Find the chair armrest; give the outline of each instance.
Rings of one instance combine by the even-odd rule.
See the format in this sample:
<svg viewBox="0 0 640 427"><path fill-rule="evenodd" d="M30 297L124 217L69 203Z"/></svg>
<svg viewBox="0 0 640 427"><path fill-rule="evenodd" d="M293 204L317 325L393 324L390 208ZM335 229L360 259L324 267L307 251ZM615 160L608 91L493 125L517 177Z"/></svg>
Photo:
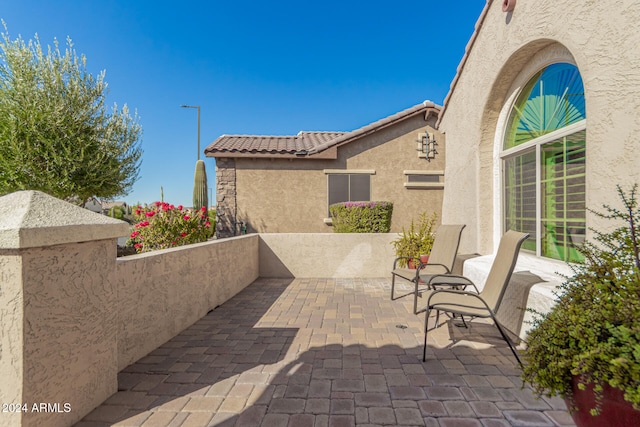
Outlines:
<svg viewBox="0 0 640 427"><path fill-rule="evenodd" d="M468 296L476 299L482 303L489 312L492 312L486 302L479 294L472 292L460 290L450 289L438 289L431 292L427 300L427 307L431 307L431 299L435 294L444 293L460 295ZM450 305L468 308L478 308L473 306L467 306L463 304L457 303L451 303L441 302L441 304ZM434 306L435 310L438 308Z"/></svg>
<svg viewBox="0 0 640 427"><path fill-rule="evenodd" d="M424 263L420 262L419 267L420 270L428 266L439 266L443 268L444 270L443 274L447 274L451 273L451 272L448 267L443 264L437 263L428 263L430 262Z"/></svg>
<svg viewBox="0 0 640 427"><path fill-rule="evenodd" d="M397 266L397 262L402 259L406 259L407 260L411 258L411 257L406 256L403 256L395 258L393 265L393 270L395 270Z"/></svg>
<svg viewBox="0 0 640 427"><path fill-rule="evenodd" d="M429 279L428 284L433 287L438 285L457 286L472 286L475 291L475 295L480 293L477 287L471 280L464 276L459 275L445 274L440 275L434 275Z"/></svg>

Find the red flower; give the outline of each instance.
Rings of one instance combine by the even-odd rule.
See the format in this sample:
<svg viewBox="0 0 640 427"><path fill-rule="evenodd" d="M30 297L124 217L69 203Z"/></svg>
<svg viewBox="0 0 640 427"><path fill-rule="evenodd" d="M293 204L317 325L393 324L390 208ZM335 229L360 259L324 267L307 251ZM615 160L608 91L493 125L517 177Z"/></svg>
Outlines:
<svg viewBox="0 0 640 427"><path fill-rule="evenodd" d="M178 205L177 209L180 210L184 209L183 208L183 206L182 205Z"/></svg>
<svg viewBox="0 0 640 427"><path fill-rule="evenodd" d="M189 215L185 215L183 218L185 219L183 220L189 220L190 218L190 216Z"/></svg>
<svg viewBox="0 0 640 427"><path fill-rule="evenodd" d="M212 224L208 221L204 223L206 224L205 225L206 227L210 227L211 225Z"/></svg>
<svg viewBox="0 0 640 427"><path fill-rule="evenodd" d="M152 217L156 214L155 213L154 211L149 211L151 212L147 212L144 214L148 217Z"/></svg>
<svg viewBox="0 0 640 427"><path fill-rule="evenodd" d="M133 246L137 249L139 249L143 247L143 245L142 244L138 243Z"/></svg>
<svg viewBox="0 0 640 427"><path fill-rule="evenodd" d="M148 221L144 221L138 224L138 225L142 227L148 226L149 224L149 222Z"/></svg>
<svg viewBox="0 0 640 427"><path fill-rule="evenodd" d="M201 210L202 212L206 212L206 210L207 210L205 206L202 206Z"/></svg>
<svg viewBox="0 0 640 427"><path fill-rule="evenodd" d="M182 232L181 235L181 237L183 237L187 236L187 233L186 232Z"/></svg>
<svg viewBox="0 0 640 427"><path fill-rule="evenodd" d="M162 203L158 201L157 200L154 204L156 205L154 206L160 206Z"/></svg>
<svg viewBox="0 0 640 427"><path fill-rule="evenodd" d="M141 210L140 209L136 209L135 213L136 215L140 215L141 214Z"/></svg>
<svg viewBox="0 0 640 427"><path fill-rule="evenodd" d="M134 238L140 234L138 231L133 231L130 236L132 238Z"/></svg>

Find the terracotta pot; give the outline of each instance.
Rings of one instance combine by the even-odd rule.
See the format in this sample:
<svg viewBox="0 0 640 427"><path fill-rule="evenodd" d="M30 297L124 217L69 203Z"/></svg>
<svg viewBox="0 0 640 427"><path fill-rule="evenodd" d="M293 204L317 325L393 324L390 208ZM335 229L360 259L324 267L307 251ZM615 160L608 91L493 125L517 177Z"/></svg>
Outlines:
<svg viewBox="0 0 640 427"><path fill-rule="evenodd" d="M580 390L577 386L579 376L572 379L572 388L574 395L574 404L577 410L572 415L574 421L578 427L611 427L640 426L640 411L636 411L630 403L624 400L624 392L618 389L613 388L606 384L603 387L602 407L599 415L593 416L589 413L590 409L595 407L595 396L593 392L593 384L586 384L585 390ZM568 407L571 408L571 403L566 401Z"/></svg>
<svg viewBox="0 0 640 427"><path fill-rule="evenodd" d="M413 269L415 269L419 266L415 264L414 265L413 258L410 258L408 261L408 268ZM420 262L421 262L424 264L428 263L429 255L420 255Z"/></svg>

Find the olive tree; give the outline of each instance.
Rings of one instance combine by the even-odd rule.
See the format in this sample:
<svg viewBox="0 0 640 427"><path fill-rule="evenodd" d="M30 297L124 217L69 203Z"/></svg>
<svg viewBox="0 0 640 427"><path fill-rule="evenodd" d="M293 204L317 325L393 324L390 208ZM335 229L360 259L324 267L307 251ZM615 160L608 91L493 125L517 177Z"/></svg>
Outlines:
<svg viewBox="0 0 640 427"><path fill-rule="evenodd" d="M86 56L76 54L71 40L67 38L67 48L61 51L57 40L44 50L37 35L26 43L21 37L11 41L5 24L0 43L0 195L19 190L39 190L59 198L83 204L92 196L109 199L128 194L138 177L142 152L140 145L142 131L137 114L131 115L126 105L119 109L115 104L110 111L104 102L108 92L104 70L95 78L86 70Z"/></svg>

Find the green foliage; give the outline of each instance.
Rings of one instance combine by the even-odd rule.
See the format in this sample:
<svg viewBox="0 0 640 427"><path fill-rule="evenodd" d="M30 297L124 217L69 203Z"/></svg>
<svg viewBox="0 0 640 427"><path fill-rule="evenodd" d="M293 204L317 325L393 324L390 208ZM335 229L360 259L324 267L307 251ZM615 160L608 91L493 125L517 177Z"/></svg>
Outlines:
<svg viewBox="0 0 640 427"><path fill-rule="evenodd" d="M573 376L579 376L581 384L593 383L596 394L596 407L592 409L592 414L598 414L603 384L608 384L623 391L627 400L640 410L640 258L639 254L640 238L637 228L640 221L640 209L636 197L637 185L627 194L618 186L618 192L625 209L621 210L604 205L606 213L592 212L602 218L624 222L617 228L607 233L593 230L595 243L588 242L579 249L585 258L584 264L572 265L573 277L567 277L560 290L557 303L547 315L537 313L533 330L529 333L525 368L522 374L523 380L531 383L538 395L558 395L572 399L571 380Z"/></svg>
<svg viewBox="0 0 640 427"><path fill-rule="evenodd" d="M432 249L434 240L434 229L437 219L437 214L433 213L430 217L426 211L420 214L417 227L413 218L408 229L403 228L402 232L398 238L392 242L396 253L396 257L405 257L397 261L400 267L407 267L407 258L419 259L419 255L429 255Z"/></svg>
<svg viewBox="0 0 640 427"><path fill-rule="evenodd" d="M333 204L329 207L333 225L333 231L336 233L388 233L390 229L393 209L393 204L390 202L377 202L345 202Z"/></svg>
<svg viewBox="0 0 640 427"><path fill-rule="evenodd" d="M92 196L109 199L128 193L137 179L142 151L140 147L141 128L136 114L132 118L126 105L120 110L114 105L112 113L106 110L105 99L108 92L103 72L96 78L86 71L86 57L77 56L71 41L67 39L67 48L61 52L57 40L44 51L38 38L26 42L21 38L11 41L5 26L5 31L0 39L0 195L20 190L39 190L62 199L83 204Z"/></svg>
<svg viewBox="0 0 640 427"><path fill-rule="evenodd" d="M205 164L203 160L198 160L196 163L194 178L193 203L194 208L208 207L208 197L207 178Z"/></svg>
<svg viewBox="0 0 640 427"><path fill-rule="evenodd" d="M162 202L156 202L152 205L144 207L138 206L134 213L137 223L127 242L127 246L133 246L139 253L206 241L211 235L212 225L207 216L206 208L193 211L185 211L181 205L177 206Z"/></svg>
<svg viewBox="0 0 640 427"><path fill-rule="evenodd" d="M214 209L209 209L208 212L208 218L210 223L208 239L214 237L216 228L216 220L217 222L216 215L216 210Z"/></svg>
<svg viewBox="0 0 640 427"><path fill-rule="evenodd" d="M121 206L113 206L113 207L109 209L108 216L118 219L123 220L126 213L125 208Z"/></svg>

